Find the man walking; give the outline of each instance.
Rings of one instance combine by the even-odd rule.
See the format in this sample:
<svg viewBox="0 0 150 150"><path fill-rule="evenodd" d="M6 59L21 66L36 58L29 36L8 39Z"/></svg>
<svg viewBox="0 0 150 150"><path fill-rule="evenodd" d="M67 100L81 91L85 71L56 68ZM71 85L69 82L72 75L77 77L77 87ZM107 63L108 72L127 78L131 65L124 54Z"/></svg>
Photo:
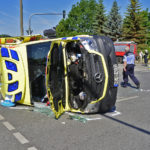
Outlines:
<svg viewBox="0 0 150 150"><path fill-rule="evenodd" d="M123 78L124 82L122 83L122 87L127 87L128 83L128 76L130 76L131 80L135 83L137 88L139 89L140 87L140 83L136 77L134 75L134 68L135 64L134 66L135 60L135 56L131 51L130 53L130 49L128 45L125 49L125 54L123 60L124 64L123 73Z"/></svg>

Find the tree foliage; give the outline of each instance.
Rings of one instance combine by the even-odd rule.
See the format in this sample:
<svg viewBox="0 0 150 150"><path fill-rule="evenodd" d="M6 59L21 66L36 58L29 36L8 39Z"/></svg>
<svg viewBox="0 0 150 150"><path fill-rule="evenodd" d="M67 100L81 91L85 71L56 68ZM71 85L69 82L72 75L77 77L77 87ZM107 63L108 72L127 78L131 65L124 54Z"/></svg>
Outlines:
<svg viewBox="0 0 150 150"><path fill-rule="evenodd" d="M68 15L68 18L64 20L61 20L56 28L56 32L57 36L61 37L62 36L72 36L82 34L90 34L90 35L94 33L93 26L94 17L95 13L95 7L97 4L95 0L82 0L75 5L73 5L71 10Z"/></svg>
<svg viewBox="0 0 150 150"><path fill-rule="evenodd" d="M2 34L1 33L0 38L5 37L11 37L11 36L6 34Z"/></svg>
<svg viewBox="0 0 150 150"><path fill-rule="evenodd" d="M105 27L106 22L107 18L105 14L105 8L103 4L103 0L99 0L99 2L96 7L96 15L95 13L93 24L94 34L101 35L105 35L106 34Z"/></svg>
<svg viewBox="0 0 150 150"><path fill-rule="evenodd" d="M146 42L144 42L150 46L150 12L149 14L148 9L147 9L141 12L143 17L143 25L146 29Z"/></svg>
<svg viewBox="0 0 150 150"><path fill-rule="evenodd" d="M123 36L126 41L126 39L129 40L134 41L139 44L145 44L146 38L146 28L144 24L144 17L142 13L141 12L141 6L139 2L137 1L139 0L130 0L130 3L127 9L126 15L123 23Z"/></svg>
<svg viewBox="0 0 150 150"><path fill-rule="evenodd" d="M122 20L121 16L119 12L119 8L116 0L113 2L113 4L111 10L108 16L107 27L107 31L108 31L107 35L113 40L115 41L116 40L121 38L122 34Z"/></svg>
<svg viewBox="0 0 150 150"><path fill-rule="evenodd" d="M141 48L146 46L146 44L150 44L150 12L147 11L149 10L142 10L141 5L138 0L130 0L130 4L128 6L123 21L119 11L121 9L119 8L116 0L114 0L111 10L107 17L105 13L105 7L103 4L103 0L99 0L97 3L96 0L79 0L81 1L76 3L78 4L73 5L71 10L69 13L67 18L60 21L56 28L56 33L57 37L72 36L83 34L87 34L92 35L96 34L99 35L106 35L110 37L114 41L118 39L123 40L134 41L139 44L137 46Z"/></svg>

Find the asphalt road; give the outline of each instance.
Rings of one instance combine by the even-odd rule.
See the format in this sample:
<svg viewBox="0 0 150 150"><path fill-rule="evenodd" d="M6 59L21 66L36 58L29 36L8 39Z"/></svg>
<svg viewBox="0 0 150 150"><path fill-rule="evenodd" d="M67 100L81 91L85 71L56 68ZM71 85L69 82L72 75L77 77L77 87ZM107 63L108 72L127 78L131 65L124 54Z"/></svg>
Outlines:
<svg viewBox="0 0 150 150"><path fill-rule="evenodd" d="M70 120L68 114L62 115L60 119L56 121L53 117L49 117L43 114L37 112L29 111L27 106L22 110L5 108L0 106L0 150L150 150L150 69L140 65L136 65L135 73L141 83L141 89L139 90L135 89L133 82L129 81L132 85L126 88L119 87L118 92L118 96L116 104L116 112L110 113L104 115L96 114L98 115L83 116L92 119L84 123L77 120ZM122 76L122 65L120 65L120 83ZM23 110L26 108L28 110Z"/></svg>

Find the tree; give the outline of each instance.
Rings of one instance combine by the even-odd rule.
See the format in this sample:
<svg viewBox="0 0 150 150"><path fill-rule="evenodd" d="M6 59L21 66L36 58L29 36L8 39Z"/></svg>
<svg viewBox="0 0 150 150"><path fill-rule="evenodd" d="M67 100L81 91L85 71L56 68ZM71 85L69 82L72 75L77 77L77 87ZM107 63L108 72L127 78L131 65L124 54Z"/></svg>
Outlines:
<svg viewBox="0 0 150 150"><path fill-rule="evenodd" d="M141 12L143 17L143 25L146 29L146 43L147 45L150 40L150 25L149 14L148 10L148 9Z"/></svg>
<svg viewBox="0 0 150 150"><path fill-rule="evenodd" d="M1 33L0 38L3 37L11 37L11 36L6 34L2 34Z"/></svg>
<svg viewBox="0 0 150 150"><path fill-rule="evenodd" d="M141 45L145 44L146 38L146 27L144 25L144 17L142 13L141 12L141 6L139 2L137 1L139 0L130 0L130 3L127 9L126 15L123 23L123 36L125 40L129 40L134 41L140 45L143 44Z"/></svg>
<svg viewBox="0 0 150 150"><path fill-rule="evenodd" d="M149 46L150 48L150 12L146 11L148 12L148 26L147 33L148 31L147 38L147 43Z"/></svg>
<svg viewBox="0 0 150 150"><path fill-rule="evenodd" d="M90 35L94 33L93 28L93 24L95 12L95 7L97 4L95 0L81 0L81 1L77 3L78 4L72 6L72 8L68 15L68 18L64 20L61 20L58 25L56 29L56 33L58 37L65 36L72 36L82 34L90 34Z"/></svg>
<svg viewBox="0 0 150 150"><path fill-rule="evenodd" d="M116 0L113 2L113 4L111 10L108 16L107 27L107 35L114 41L121 38L122 34L122 20L121 16L119 12L119 8Z"/></svg>
<svg viewBox="0 0 150 150"><path fill-rule="evenodd" d="M56 36L59 37L67 36L67 24L65 20L63 18L59 23L56 28Z"/></svg>
<svg viewBox="0 0 150 150"><path fill-rule="evenodd" d="M99 0L99 4L98 2L96 9L96 14L95 15L93 24L94 34L103 35L107 34L106 33L105 30L105 25L107 18L105 14L105 9L103 4L103 0Z"/></svg>
<svg viewBox="0 0 150 150"><path fill-rule="evenodd" d="M146 42L145 43L149 45L150 45L150 12L149 14L148 9L145 10L141 12L143 17L143 25L146 29Z"/></svg>

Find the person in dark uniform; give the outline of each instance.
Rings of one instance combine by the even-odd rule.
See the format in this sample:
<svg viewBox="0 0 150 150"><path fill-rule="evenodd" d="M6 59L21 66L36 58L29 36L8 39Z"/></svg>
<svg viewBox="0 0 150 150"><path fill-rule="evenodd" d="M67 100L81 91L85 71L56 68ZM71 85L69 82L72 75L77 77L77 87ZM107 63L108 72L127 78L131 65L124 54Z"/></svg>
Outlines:
<svg viewBox="0 0 150 150"><path fill-rule="evenodd" d="M144 59L145 66L147 66L148 62L148 50L145 50Z"/></svg>
<svg viewBox="0 0 150 150"><path fill-rule="evenodd" d="M125 49L125 54L123 58L124 65L123 72L123 78L124 82L122 83L122 87L127 87L128 83L128 75L134 83L135 83L137 88L139 89L140 87L140 83L136 77L135 78L134 72L135 60L135 56L131 51L130 53L130 49L128 45Z"/></svg>

